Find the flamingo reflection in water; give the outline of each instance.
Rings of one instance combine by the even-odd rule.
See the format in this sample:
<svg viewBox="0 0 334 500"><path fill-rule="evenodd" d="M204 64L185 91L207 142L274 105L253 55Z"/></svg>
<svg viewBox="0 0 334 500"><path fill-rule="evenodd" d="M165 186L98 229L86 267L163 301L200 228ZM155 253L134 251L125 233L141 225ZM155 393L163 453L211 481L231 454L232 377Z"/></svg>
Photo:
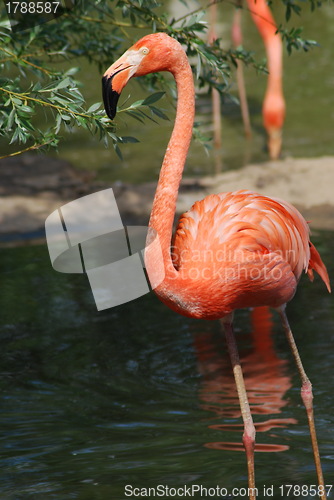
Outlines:
<svg viewBox="0 0 334 500"><path fill-rule="evenodd" d="M266 418L254 424L257 432L267 432L272 429L285 427L298 422L293 418L273 418L274 414L279 414L287 403L285 395L292 385L286 367L287 361L278 357L274 347L272 336L273 325L272 314L267 306L252 308L251 313L252 330L251 335L252 351L242 356L242 363L249 400L253 415ZM231 374L229 358L217 349L217 344L211 332L206 332L200 335L196 335L194 342L198 363L198 369L204 378L199 396L202 409L215 413L214 420L238 419L241 415L233 374ZM225 441L205 443L206 447L210 448L239 451L244 451L242 440L238 442L229 442ZM286 444L279 444L256 443L254 451L271 452L285 451L290 447ZM238 423L216 423L208 425L210 429L225 431L229 433L233 431L243 431L243 425ZM274 434L270 436L277 438Z"/></svg>

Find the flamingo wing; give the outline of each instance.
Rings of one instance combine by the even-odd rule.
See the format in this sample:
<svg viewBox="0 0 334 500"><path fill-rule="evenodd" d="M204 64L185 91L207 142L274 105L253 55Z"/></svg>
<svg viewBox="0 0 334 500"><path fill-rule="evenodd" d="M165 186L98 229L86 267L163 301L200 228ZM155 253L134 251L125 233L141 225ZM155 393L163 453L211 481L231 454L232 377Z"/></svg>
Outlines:
<svg viewBox="0 0 334 500"><path fill-rule="evenodd" d="M230 193L222 193L218 195L210 195L201 201L195 203L191 209L180 217L179 223L174 238L173 251L174 265L179 270L190 262L194 262L194 255L198 253L198 260L205 261L205 255L211 259L215 259L209 251L224 251L228 261L233 259L233 255L237 258L243 253L261 256L279 255L294 275L297 283L304 269L312 279L312 268L319 274L329 290L329 280L327 271L316 249L309 240L309 228L304 218L293 206L284 201L266 197L250 191L243 190Z"/></svg>

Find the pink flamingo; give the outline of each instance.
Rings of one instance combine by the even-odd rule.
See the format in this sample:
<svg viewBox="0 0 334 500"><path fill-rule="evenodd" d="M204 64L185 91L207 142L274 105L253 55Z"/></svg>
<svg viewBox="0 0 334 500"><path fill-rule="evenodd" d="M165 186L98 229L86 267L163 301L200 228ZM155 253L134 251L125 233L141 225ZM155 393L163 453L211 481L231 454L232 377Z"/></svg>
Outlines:
<svg viewBox="0 0 334 500"><path fill-rule="evenodd" d="M144 37L127 50L105 73L102 81L106 112L111 119L115 117L117 101L122 90L130 78L155 72L168 71L174 76L177 85L178 99L175 123L163 161L148 227L158 235L160 245L152 244L145 250L145 263L152 286L160 299L173 310L188 317L208 319L221 319L224 326L228 349L234 373L244 426L243 441L247 459L250 500L256 499L254 464L255 430L249 406L233 328L233 313L235 309L265 305L273 307L278 310L302 380L301 394L307 411L319 483L324 489L324 484L314 423L312 400L312 386L303 368L285 312L285 305L294 296L298 281L304 269L312 280L313 270L317 271L330 291L328 274L319 254L309 239L309 230L306 221L294 207L286 202L266 197L246 190L209 196L193 205L190 210L181 216L171 248L173 225L178 190L191 139L195 110L195 93L192 71L185 52L177 41L164 33L155 33ZM161 277L161 265L164 271L162 283L156 280Z"/></svg>
<svg viewBox="0 0 334 500"><path fill-rule="evenodd" d="M277 159L280 154L282 143L282 129L285 117L285 101L282 86L282 67L283 63L282 48L282 41L270 9L267 4L266 0L247 0L248 7L252 16L254 22L263 40L266 49L268 69L268 78L266 91L262 110L264 126L267 132L268 138L268 146L269 154L271 159Z"/></svg>

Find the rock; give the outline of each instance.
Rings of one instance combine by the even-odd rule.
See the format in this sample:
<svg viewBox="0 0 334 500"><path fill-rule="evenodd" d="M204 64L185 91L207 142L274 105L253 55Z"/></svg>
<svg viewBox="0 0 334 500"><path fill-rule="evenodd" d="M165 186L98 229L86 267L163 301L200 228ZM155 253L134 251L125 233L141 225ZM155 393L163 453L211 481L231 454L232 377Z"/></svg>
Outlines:
<svg viewBox="0 0 334 500"><path fill-rule="evenodd" d="M89 172L81 172L75 169L68 163L62 160L42 155L26 154L1 160L0 165L0 195L1 199L0 218L0 234L7 234L10 240L10 235L17 233L27 234L42 229L46 218L50 213L61 205L65 203L90 192L94 175Z"/></svg>
<svg viewBox="0 0 334 500"><path fill-rule="evenodd" d="M62 205L77 198L109 187L113 189L124 225L138 224L142 225L147 224L156 188L156 182L150 182L137 185L132 185L119 182L110 185L96 181L94 173L79 171L63 160L40 155L26 154L0 161L0 194L1 198L0 225L0 235L13 235L18 233L24 235L37 231L43 234L44 222L48 215ZM317 158L288 159L257 165L249 165L238 170L223 172L215 176L208 176L201 178L186 178L182 181L177 204L177 213L180 214L189 209L196 200L200 200L210 193L248 189L273 197L282 198L294 204L311 224L311 229L334 229L334 158L330 157Z"/></svg>

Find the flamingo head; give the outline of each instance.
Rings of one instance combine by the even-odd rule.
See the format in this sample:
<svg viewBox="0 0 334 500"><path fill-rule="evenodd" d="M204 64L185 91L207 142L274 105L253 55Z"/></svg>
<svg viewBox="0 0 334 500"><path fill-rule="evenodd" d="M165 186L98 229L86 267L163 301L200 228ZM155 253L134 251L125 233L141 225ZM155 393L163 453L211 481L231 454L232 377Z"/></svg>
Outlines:
<svg viewBox="0 0 334 500"><path fill-rule="evenodd" d="M102 79L103 97L106 113L111 120L115 117L118 99L123 89L131 77L140 76L150 73L165 71L172 71L180 55L180 51L184 52L179 42L164 33L156 33L145 36L128 49L124 54L107 69Z"/></svg>

